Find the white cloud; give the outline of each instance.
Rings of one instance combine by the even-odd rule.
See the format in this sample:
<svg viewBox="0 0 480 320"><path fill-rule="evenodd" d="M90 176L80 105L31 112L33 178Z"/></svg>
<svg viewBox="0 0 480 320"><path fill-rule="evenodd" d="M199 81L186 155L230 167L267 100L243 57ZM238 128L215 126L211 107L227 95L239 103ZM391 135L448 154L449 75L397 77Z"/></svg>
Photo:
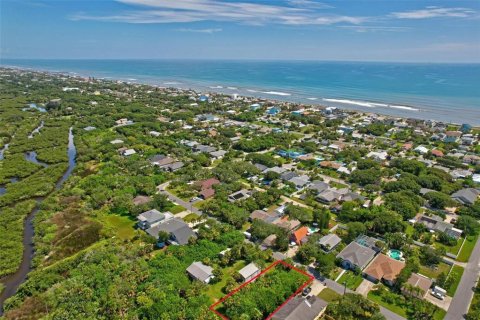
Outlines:
<svg viewBox="0 0 480 320"><path fill-rule="evenodd" d="M449 8L430 6L424 9L402 12L396 12L392 13L393 17L401 19L423 19L443 17L460 18L464 18L472 16L476 13L473 9L457 7L455 8Z"/></svg>
<svg viewBox="0 0 480 320"><path fill-rule="evenodd" d="M402 32L407 31L411 29L410 27L390 26L378 26L348 25L343 25L338 27L345 29L347 29L360 33L373 32Z"/></svg>
<svg viewBox="0 0 480 320"><path fill-rule="evenodd" d="M181 28L179 29L177 29L174 31L185 32L200 33L204 33L211 34L223 31L221 28L217 28L201 29L182 28Z"/></svg>
<svg viewBox="0 0 480 320"><path fill-rule="evenodd" d="M318 2L307 0L294 0L296 7L290 6L272 5L249 2L232 2L221 0L116 0L124 4L135 6L143 9L127 11L120 14L97 16L80 13L69 17L73 20L90 20L135 23L178 23L208 21L227 22L234 22L252 25L263 25L268 23L294 25L328 25L340 23L357 24L365 22L369 18L332 14L322 14L313 9L313 5L320 6Z"/></svg>

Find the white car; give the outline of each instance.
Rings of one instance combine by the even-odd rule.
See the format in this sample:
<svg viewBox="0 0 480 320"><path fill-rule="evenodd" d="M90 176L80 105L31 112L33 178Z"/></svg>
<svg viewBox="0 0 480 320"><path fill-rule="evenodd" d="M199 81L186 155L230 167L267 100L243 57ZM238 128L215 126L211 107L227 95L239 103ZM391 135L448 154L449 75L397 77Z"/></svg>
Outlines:
<svg viewBox="0 0 480 320"><path fill-rule="evenodd" d="M444 300L444 296L441 294L435 291L432 291L431 294L435 297L441 300Z"/></svg>

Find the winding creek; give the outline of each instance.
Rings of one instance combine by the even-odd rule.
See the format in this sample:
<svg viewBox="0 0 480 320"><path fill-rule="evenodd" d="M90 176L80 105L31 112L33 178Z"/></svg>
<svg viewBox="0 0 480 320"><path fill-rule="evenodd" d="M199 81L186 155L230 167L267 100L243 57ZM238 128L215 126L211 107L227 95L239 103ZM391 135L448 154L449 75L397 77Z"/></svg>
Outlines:
<svg viewBox="0 0 480 320"><path fill-rule="evenodd" d="M33 137L36 133L40 133L40 129L42 129L44 125L44 121L42 120L39 126L33 130L29 136L27 137L30 139L34 138Z"/></svg>
<svg viewBox="0 0 480 320"><path fill-rule="evenodd" d="M3 306L5 301L16 293L19 286L26 280L31 269L31 263L34 256L34 242L33 244L34 230L33 221L40 208L41 203L47 197L40 197L35 199L36 205L34 209L27 216L24 223L23 245L24 247L22 261L17 271L12 274L0 279L5 288L0 295L0 317L3 313ZM71 128L69 129L68 146L68 168L63 175L57 182L55 186L55 190L59 190L63 184L71 175L76 165L76 148L74 142L74 136ZM37 160L35 151L25 153L26 160L48 167L48 164L41 162ZM14 177L12 183L17 181Z"/></svg>

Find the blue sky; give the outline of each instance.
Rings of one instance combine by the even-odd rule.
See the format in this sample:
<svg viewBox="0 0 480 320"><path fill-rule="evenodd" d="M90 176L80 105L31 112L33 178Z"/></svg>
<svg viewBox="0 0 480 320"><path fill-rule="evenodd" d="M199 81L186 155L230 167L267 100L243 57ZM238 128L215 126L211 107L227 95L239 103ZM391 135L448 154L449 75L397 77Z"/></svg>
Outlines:
<svg viewBox="0 0 480 320"><path fill-rule="evenodd" d="M236 59L337 60L432 62L480 62L480 1L370 0L341 0L331 1L297 0L269 1L247 0L71 0L58 1L38 0L0 0L0 55L4 58L123 58Z"/></svg>

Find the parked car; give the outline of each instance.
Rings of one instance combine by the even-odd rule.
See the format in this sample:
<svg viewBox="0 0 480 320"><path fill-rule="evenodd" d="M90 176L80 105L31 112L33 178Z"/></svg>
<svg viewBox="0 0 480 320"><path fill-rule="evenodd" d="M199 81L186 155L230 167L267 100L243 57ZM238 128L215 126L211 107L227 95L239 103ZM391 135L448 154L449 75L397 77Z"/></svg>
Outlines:
<svg viewBox="0 0 480 320"><path fill-rule="evenodd" d="M444 300L444 296L441 294L435 291L431 291L433 292L431 294L435 297L441 300Z"/></svg>
<svg viewBox="0 0 480 320"><path fill-rule="evenodd" d="M302 294L302 296L307 296L312 290L312 288L310 287L305 287L307 288L303 289Z"/></svg>

